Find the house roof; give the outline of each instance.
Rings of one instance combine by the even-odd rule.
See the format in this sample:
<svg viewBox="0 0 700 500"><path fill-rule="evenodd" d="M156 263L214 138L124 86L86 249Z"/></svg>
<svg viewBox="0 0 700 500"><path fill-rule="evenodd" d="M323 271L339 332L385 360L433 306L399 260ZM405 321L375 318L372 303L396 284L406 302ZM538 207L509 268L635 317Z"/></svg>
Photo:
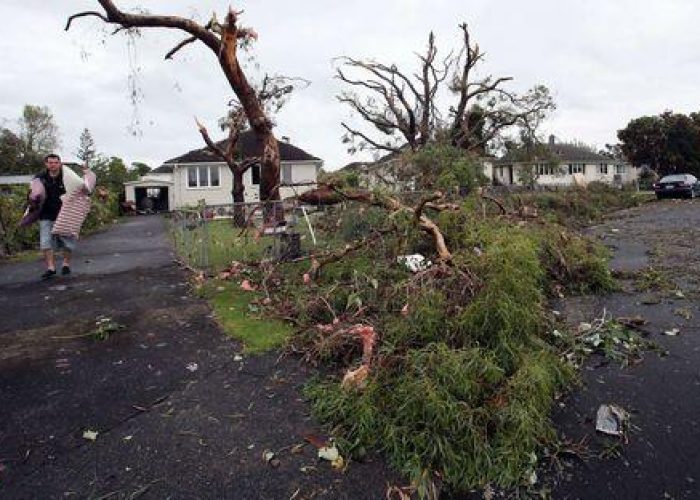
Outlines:
<svg viewBox="0 0 700 500"><path fill-rule="evenodd" d="M263 147L263 143L256 134L249 130L240 134L236 147L236 153L244 158L254 157L262 155ZM193 150L165 162L165 166L169 164L190 163L221 162L220 158L206 148ZM281 161L320 161L320 159L287 142L277 141L279 146ZM215 143L224 150L228 144L228 139Z"/></svg>
<svg viewBox="0 0 700 500"><path fill-rule="evenodd" d="M156 174L171 173L173 172L173 165L171 164L164 164L150 171L149 174L154 173Z"/></svg>
<svg viewBox="0 0 700 500"><path fill-rule="evenodd" d="M587 147L575 144L567 143L562 143L551 141L544 145L560 162L588 161L597 162L614 162L615 160L594 151ZM497 161L498 164L511 163L518 163L523 162L511 153L507 153Z"/></svg>

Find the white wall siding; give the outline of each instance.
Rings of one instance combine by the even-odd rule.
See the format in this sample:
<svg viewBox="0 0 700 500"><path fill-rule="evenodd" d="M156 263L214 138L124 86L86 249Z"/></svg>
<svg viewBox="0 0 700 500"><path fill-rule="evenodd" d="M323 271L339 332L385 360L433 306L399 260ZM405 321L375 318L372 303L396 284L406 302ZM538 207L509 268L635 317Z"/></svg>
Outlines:
<svg viewBox="0 0 700 500"><path fill-rule="evenodd" d="M227 165L223 163L199 164L183 164L175 166L173 177L174 185L173 190L175 194L174 208L182 208L188 206L196 206L200 200L205 200L207 205L227 205L232 203L232 193L233 176ZM201 187L193 188L188 186L188 168L189 167L207 166L219 168L220 185L216 187ZM316 182L317 174L322 162L315 161L313 162L282 162L283 165L291 165L292 183ZM246 202L255 202L260 200L260 184L253 184L253 169L249 168L245 173L243 178ZM313 188L315 186L300 186L293 188L280 188L281 198L291 197Z"/></svg>

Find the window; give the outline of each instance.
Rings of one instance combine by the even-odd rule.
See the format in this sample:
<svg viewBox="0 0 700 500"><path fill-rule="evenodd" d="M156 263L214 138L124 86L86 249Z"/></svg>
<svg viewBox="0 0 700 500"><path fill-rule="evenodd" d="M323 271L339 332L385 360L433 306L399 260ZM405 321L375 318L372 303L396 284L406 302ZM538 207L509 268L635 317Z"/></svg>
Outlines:
<svg viewBox="0 0 700 500"><path fill-rule="evenodd" d="M598 173L601 174L607 175L609 173L608 170L608 164L604 163L600 163L598 167Z"/></svg>
<svg viewBox="0 0 700 500"><path fill-rule="evenodd" d="M199 187L208 187L209 185L209 177L208 173L209 171L209 167L205 166L199 166L198 169L198 183Z"/></svg>
<svg viewBox="0 0 700 500"><path fill-rule="evenodd" d="M536 175L555 175L558 173L558 169L556 165L548 163L534 164Z"/></svg>
<svg viewBox="0 0 700 500"><path fill-rule="evenodd" d="M291 184L292 182L292 166L290 165L282 165L281 168L281 182L284 184Z"/></svg>
<svg viewBox="0 0 700 500"><path fill-rule="evenodd" d="M573 163L568 165L569 173L569 174L573 175L574 174L585 174L585 164L581 163Z"/></svg>
<svg viewBox="0 0 700 500"><path fill-rule="evenodd" d="M156 198L160 197L160 192L161 192L160 188L147 188L146 193L148 198Z"/></svg>
<svg viewBox="0 0 700 500"><path fill-rule="evenodd" d="M255 185L259 185L261 181L260 176L261 178L261 174L260 165L253 165L251 168L251 172L252 184Z"/></svg>
<svg viewBox="0 0 700 500"><path fill-rule="evenodd" d="M188 167L188 187L192 188L211 187L220 187L220 174L218 166L208 166L204 165L202 166L192 166Z"/></svg>
<svg viewBox="0 0 700 500"><path fill-rule="evenodd" d="M626 172L626 165L622 165L618 164L617 166L616 164L616 173L619 174L625 174Z"/></svg>
<svg viewBox="0 0 700 500"><path fill-rule="evenodd" d="M198 184L197 177L198 179L197 170L195 167L189 167L188 170L188 187L197 187Z"/></svg>

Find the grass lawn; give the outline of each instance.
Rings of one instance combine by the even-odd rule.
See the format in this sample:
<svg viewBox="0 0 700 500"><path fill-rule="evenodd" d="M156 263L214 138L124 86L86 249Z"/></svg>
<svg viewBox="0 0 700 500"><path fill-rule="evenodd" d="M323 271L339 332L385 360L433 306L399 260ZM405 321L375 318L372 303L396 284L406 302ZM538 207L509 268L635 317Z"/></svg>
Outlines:
<svg viewBox="0 0 700 500"><path fill-rule="evenodd" d="M252 301L261 296L260 294L241 290L237 281L232 282L216 280L212 280L204 286L203 293L213 308L216 318L227 334L243 342L245 352L252 353L260 353L281 346L292 332L293 328L290 324L280 320L266 318L262 316Z"/></svg>

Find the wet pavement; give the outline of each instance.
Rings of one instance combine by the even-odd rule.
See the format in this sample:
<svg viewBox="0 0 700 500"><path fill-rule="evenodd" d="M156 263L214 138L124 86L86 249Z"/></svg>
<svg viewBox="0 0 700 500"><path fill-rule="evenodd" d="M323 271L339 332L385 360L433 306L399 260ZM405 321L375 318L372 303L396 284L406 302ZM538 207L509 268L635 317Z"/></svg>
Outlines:
<svg viewBox="0 0 700 500"><path fill-rule="evenodd" d="M299 392L310 373L294 359L278 359L278 353L239 358L241 346L221 333L206 303L190 294L186 274L173 263L173 256L162 217L136 217L82 241L73 261L74 276L40 283L41 262L0 265L0 498L184 498L279 499L330 498L365 499L383 498L389 473L381 462L355 463L345 472L334 471L327 462L320 463L312 446L294 448L308 432L320 432ZM99 342L90 335L103 318L125 327ZM262 457L266 450L274 451L280 463L268 464ZM84 437L86 431L98 432L94 441Z"/></svg>
<svg viewBox="0 0 700 500"><path fill-rule="evenodd" d="M613 363L598 367L598 360L587 364L582 373L582 387L565 399L553 420L564 437L575 442L586 439L589 455L585 461L575 460L574 468L566 468L552 494L553 498L614 499L700 499L700 268L700 203L696 201L663 201L617 213L603 224L590 230L591 234L610 247L615 254L610 266L622 276L623 291L608 296L571 298L566 301L565 313L574 325L600 317L606 312L613 318L641 316L649 322L644 328L647 338L669 352L665 357L649 351L642 363L625 368ZM628 443L595 433L595 416L599 405L611 403L621 406L631 413L631 430ZM661 277L659 289L640 291L640 280L650 267ZM679 330L679 336L668 336L663 333L674 328Z"/></svg>

